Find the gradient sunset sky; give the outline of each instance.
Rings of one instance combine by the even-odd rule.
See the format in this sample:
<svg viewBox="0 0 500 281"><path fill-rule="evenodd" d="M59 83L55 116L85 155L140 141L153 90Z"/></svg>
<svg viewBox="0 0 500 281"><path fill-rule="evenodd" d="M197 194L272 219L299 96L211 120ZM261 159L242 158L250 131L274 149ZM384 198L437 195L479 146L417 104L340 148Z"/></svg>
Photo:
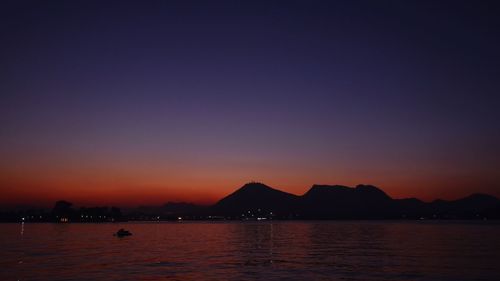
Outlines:
<svg viewBox="0 0 500 281"><path fill-rule="evenodd" d="M477 192L500 195L500 10L496 1L21 1L0 2L0 206L26 205L51 206L55 200L66 199L78 205L109 204L131 206L179 201L212 203L252 179L289 192L302 195L313 184L375 184L395 198L415 197L430 201L437 198L454 199Z"/></svg>

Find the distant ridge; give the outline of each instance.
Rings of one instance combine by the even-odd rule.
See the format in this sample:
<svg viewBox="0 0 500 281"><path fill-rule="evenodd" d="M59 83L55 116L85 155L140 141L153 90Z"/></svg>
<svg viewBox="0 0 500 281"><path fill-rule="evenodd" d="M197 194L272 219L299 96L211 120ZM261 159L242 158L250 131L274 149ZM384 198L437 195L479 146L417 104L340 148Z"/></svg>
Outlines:
<svg viewBox="0 0 500 281"><path fill-rule="evenodd" d="M382 219L456 219L479 220L500 219L500 200L492 195L476 193L460 199L451 201L438 199L431 202L425 202L415 198L393 199L377 186L360 184L354 187L339 185L313 185L307 192L299 196L279 190L259 182L249 182L211 206L201 206L184 202L169 202L161 206L143 206L129 210L123 215L118 207L99 207L75 209L71 203L63 200L57 201L52 211L36 210L24 210L0 212L0 222L36 221L41 222L106 222L136 220L141 221L178 220L215 220L226 219L249 220L285 219L301 219L306 220L313 219L354 220L361 219L365 220Z"/></svg>
<svg viewBox="0 0 500 281"><path fill-rule="evenodd" d="M322 219L414 219L426 218L438 219L463 219L500 218L500 200L494 196L483 194L474 194L464 198L452 201L438 200L428 203L415 198L401 199L393 199L378 187L371 185L359 185L352 187L337 185L314 185L302 196L287 193L258 182L249 182L207 209L208 213L231 218L246 217L250 214L254 216L271 216L277 218Z"/></svg>

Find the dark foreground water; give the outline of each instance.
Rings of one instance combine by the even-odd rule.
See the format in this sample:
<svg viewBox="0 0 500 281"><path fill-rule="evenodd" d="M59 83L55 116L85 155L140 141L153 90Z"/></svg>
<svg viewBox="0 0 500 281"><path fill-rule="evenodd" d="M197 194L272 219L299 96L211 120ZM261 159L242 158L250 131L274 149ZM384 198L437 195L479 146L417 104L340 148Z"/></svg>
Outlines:
<svg viewBox="0 0 500 281"><path fill-rule="evenodd" d="M82 224L0 224L0 280L454 280L500 280L500 224L485 222L276 222L181 223ZM112 237L112 233L122 227L131 231L134 236L123 238Z"/></svg>

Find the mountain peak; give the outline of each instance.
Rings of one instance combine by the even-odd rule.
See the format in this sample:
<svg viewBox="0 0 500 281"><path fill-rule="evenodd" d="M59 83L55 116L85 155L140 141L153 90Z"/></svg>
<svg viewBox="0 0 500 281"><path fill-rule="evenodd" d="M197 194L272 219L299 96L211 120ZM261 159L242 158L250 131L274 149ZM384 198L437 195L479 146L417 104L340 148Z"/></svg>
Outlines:
<svg viewBox="0 0 500 281"><path fill-rule="evenodd" d="M247 183L244 185L239 189L240 191L247 190L263 190L272 189L272 188L262 183L258 182L256 182L252 181L252 182Z"/></svg>
<svg viewBox="0 0 500 281"><path fill-rule="evenodd" d="M489 204L495 204L500 202L498 198L494 196L480 193L474 193L464 198L456 200L456 201L460 202L464 202L482 204L488 205Z"/></svg>
<svg viewBox="0 0 500 281"><path fill-rule="evenodd" d="M264 210L279 213L280 211L284 212L290 209L291 204L293 203L297 196L273 188L258 182L251 182L246 184L236 191L225 197L215 204L213 210L217 212L229 214L241 214L253 210Z"/></svg>
<svg viewBox="0 0 500 281"><path fill-rule="evenodd" d="M375 186L372 185L358 184L355 188L359 190L372 191L381 191L380 189Z"/></svg>

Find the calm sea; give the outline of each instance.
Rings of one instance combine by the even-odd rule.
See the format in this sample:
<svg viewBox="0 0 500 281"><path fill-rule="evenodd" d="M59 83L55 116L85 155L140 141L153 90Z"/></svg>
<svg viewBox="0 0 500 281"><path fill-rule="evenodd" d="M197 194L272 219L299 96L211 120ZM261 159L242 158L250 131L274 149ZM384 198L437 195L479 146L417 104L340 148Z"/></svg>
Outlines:
<svg viewBox="0 0 500 281"><path fill-rule="evenodd" d="M488 222L353 222L237 222L207 223L203 222L159 223L92 224L0 224L0 280L454 280L500 280L500 224ZM130 237L118 238L111 235L120 228L126 228L134 234Z"/></svg>

